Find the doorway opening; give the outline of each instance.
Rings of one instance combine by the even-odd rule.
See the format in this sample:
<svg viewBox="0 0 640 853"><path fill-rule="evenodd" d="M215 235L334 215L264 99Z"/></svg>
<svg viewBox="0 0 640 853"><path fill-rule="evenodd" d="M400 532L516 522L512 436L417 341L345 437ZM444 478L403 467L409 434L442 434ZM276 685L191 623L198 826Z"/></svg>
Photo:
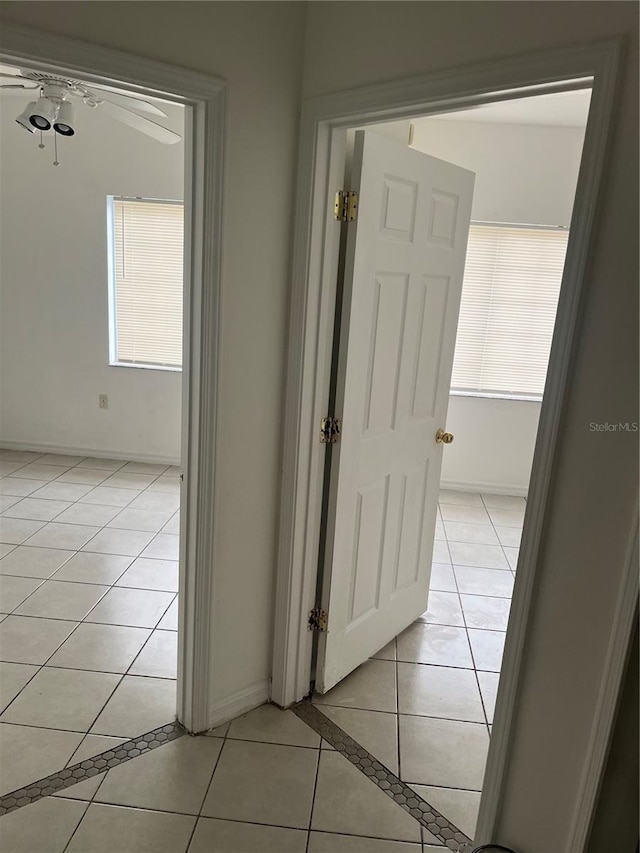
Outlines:
<svg viewBox="0 0 640 853"><path fill-rule="evenodd" d="M23 89L7 90L3 112L3 189L11 189L16 244L3 251L3 321L10 323L7 343L30 344L27 357L17 348L4 370L34 372L35 353L50 353L40 368L51 406L30 420L17 438L4 397L0 484L2 510L0 547L2 666L12 677L3 696L3 726L43 729L40 738L24 736L7 769L7 785L17 787L108 748L98 741L133 737L178 719L191 733L208 729L211 565L218 349L224 84L216 79L95 46L3 27L1 55L3 82ZM23 396L21 412L29 405L28 383L17 372L8 391ZM102 428L87 440L96 413Z"/></svg>
<svg viewBox="0 0 640 853"><path fill-rule="evenodd" d="M384 206L362 225L364 237L352 234L342 241L345 287L338 286L334 356L335 417L342 418L340 445L328 451L323 527L326 531L316 605L334 618L333 649L326 634L320 633L313 702L319 709L468 836L474 838L519 550L530 474L591 95L588 85L580 89L513 100L367 128L363 134L386 138L383 146L355 139L355 168L361 175L358 203ZM438 282L425 254L422 271L434 283L423 288L396 274L413 263L398 247L416 238L402 232L404 202L408 227L424 235L434 222L406 188L421 169L400 171L402 147L439 159L424 164L425 174L444 161L475 173L466 257L454 351L449 352L445 335L455 291L450 287L439 315ZM420 418L456 438L451 445L443 441L430 459L421 446L397 469L392 454L408 456L412 435L406 429L384 468L385 432ZM434 541L426 611L393 638L399 604L408 616L421 594L418 563ZM373 240L366 251L376 257L375 283L369 288L355 278L369 279L356 241L367 239L369 226L391 243L393 254ZM453 190L445 169L437 176L431 210ZM427 416L438 407L437 371L451 389L433 424ZM377 639L381 646L344 678L345 669ZM384 187L378 196L370 163L379 155ZM429 474L440 479L439 495L429 510ZM347 133L347 152L353 148L353 133ZM394 476L403 483L394 498ZM414 471L420 472L419 487L413 488ZM411 600L402 605L403 586Z"/></svg>
<svg viewBox="0 0 640 853"><path fill-rule="evenodd" d="M327 415L332 359L340 231L331 226L336 190L342 190L347 156L347 129L427 116L497 102L591 87L593 93L589 113L544 396L537 437L514 594L486 770L476 835L478 841L489 841L494 836L510 755L510 738L517 714L517 698L521 688L520 669L527 632L532 631L531 602L540 579L537 567L565 397L590 237L605 158L618 48L605 44L595 47L584 46L565 53L533 56L521 61L503 62L360 90L356 89L312 100L305 107L301 148L301 176L294 270L305 296L292 299L292 334L289 363L287 430L274 648L273 700L285 707L309 694L314 627L323 628L324 614L318 612L316 593L326 448L318 439L318 426ZM446 237L446 223L455 218L456 203L444 192L444 208L450 208L431 235L436 238ZM329 635L333 616L328 613Z"/></svg>
<svg viewBox="0 0 640 853"><path fill-rule="evenodd" d="M0 67L3 216L2 424L0 428L2 581L2 663L16 685L1 711L7 724L84 734L69 761L76 762L107 749L112 737L131 737L174 720L176 712L178 575L180 519L184 231L185 105L60 75L54 68L30 69L17 61Z"/></svg>

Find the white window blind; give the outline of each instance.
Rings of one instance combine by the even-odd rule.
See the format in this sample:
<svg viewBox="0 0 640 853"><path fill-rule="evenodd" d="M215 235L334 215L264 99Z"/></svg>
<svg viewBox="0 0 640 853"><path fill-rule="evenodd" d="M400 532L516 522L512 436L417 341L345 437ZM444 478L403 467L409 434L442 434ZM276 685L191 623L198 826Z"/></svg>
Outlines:
<svg viewBox="0 0 640 853"><path fill-rule="evenodd" d="M183 203L179 202L110 197L111 223L111 363L177 369L181 367L182 358L183 247L184 217Z"/></svg>
<svg viewBox="0 0 640 853"><path fill-rule="evenodd" d="M568 238L568 230L554 228L473 224L470 229L452 378L452 390L473 393L541 397L543 393Z"/></svg>

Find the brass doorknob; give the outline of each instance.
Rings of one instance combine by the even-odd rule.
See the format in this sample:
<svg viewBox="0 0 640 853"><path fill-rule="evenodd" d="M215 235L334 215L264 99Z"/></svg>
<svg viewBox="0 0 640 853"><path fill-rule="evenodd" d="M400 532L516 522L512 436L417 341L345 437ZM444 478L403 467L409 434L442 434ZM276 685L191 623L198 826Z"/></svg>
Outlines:
<svg viewBox="0 0 640 853"><path fill-rule="evenodd" d="M439 429L436 434L436 443L451 444L454 439L454 435L441 429Z"/></svg>

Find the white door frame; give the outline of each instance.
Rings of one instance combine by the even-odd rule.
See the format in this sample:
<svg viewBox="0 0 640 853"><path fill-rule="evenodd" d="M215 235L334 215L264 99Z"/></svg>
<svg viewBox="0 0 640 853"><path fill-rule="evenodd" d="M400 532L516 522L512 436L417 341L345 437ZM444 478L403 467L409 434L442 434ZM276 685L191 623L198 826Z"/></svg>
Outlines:
<svg viewBox="0 0 640 853"><path fill-rule="evenodd" d="M523 89L534 95L571 88L567 81L593 77L592 96L535 452L516 583L512 604L476 841L489 841L495 828L518 693L520 663L529 626L530 608L539 580L536 570L547 497L556 466L558 434L570 372L582 287L606 154L622 41L614 39L517 57L315 97L303 103L294 248L284 446L284 462L275 618L272 699L285 707L307 695L311 676L312 634L306 630L307 615L315 602L325 450L318 440L320 420L327 413L336 288L339 230L332 217L332 198L343 186L346 128L410 118L523 95ZM603 763L595 762L589 781L599 778Z"/></svg>
<svg viewBox="0 0 640 853"><path fill-rule="evenodd" d="M181 502L177 709L179 721L191 732L201 732L209 728L210 684L210 651L212 642L211 603L216 571L214 556L217 431L222 224L222 199L225 126L225 82L217 78L77 40L28 29L3 26L0 30L0 59L5 62L39 70L52 70L98 84L119 85L142 95L159 96L185 106L185 266L182 398L182 462L184 474Z"/></svg>

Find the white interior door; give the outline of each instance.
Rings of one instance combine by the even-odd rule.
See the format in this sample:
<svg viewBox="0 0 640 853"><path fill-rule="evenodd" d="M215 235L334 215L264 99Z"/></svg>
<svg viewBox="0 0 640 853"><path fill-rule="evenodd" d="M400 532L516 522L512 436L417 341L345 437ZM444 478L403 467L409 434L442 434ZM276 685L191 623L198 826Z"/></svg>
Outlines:
<svg viewBox="0 0 640 853"><path fill-rule="evenodd" d="M370 132L356 132L351 185L359 194L357 220L349 224L335 415L342 419L341 441L333 449L322 603L328 614L328 630L320 635L316 673L316 688L324 693L416 619L427 605L443 444L436 442L436 432L445 426L475 174Z"/></svg>

